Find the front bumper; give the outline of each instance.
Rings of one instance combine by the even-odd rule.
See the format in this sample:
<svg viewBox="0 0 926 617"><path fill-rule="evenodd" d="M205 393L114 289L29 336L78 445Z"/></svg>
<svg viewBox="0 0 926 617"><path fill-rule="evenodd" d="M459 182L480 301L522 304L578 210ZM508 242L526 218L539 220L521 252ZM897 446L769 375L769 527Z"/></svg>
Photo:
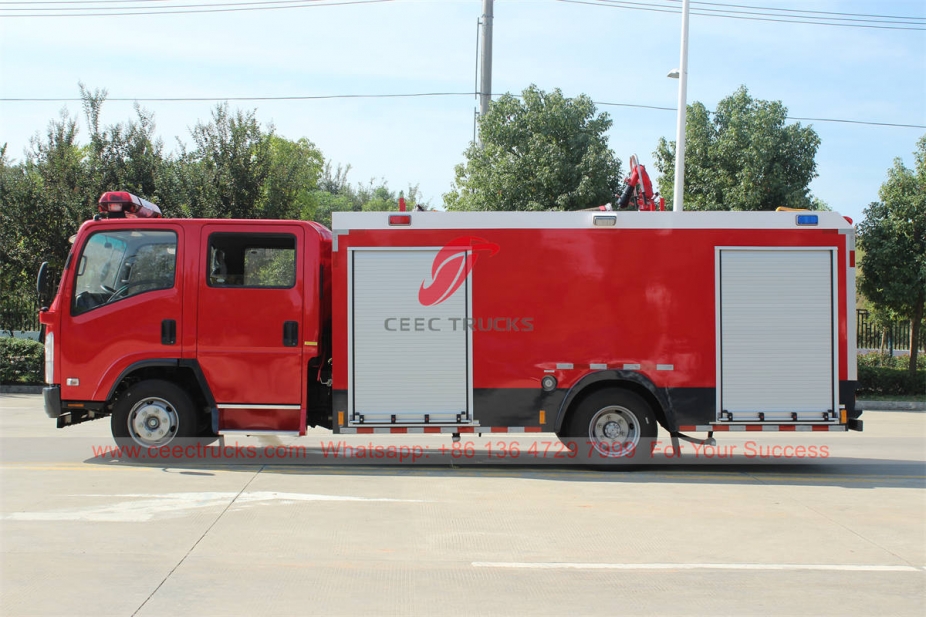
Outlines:
<svg viewBox="0 0 926 617"><path fill-rule="evenodd" d="M89 401L66 401L62 402L60 385L53 385L43 388L45 413L49 418L57 419L57 427L62 428L109 416L105 403Z"/></svg>
<svg viewBox="0 0 926 617"><path fill-rule="evenodd" d="M44 388L43 390L45 413L49 418L56 419L60 417L62 413L62 410L59 385L52 385Z"/></svg>

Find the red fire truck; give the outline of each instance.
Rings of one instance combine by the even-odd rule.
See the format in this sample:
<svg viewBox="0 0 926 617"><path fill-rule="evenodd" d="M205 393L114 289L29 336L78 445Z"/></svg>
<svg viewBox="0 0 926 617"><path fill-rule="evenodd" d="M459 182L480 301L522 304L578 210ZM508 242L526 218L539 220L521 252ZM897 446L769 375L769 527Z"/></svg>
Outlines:
<svg viewBox="0 0 926 617"><path fill-rule="evenodd" d="M613 456L656 436L657 424L676 438L695 432L738 431L839 431L863 429L856 404L854 228L849 220L834 212L381 212L333 214L333 230L304 221L166 219L146 214L144 203L131 212L131 194L105 195L99 208L111 217L86 222L78 233L54 297L47 293L41 314L46 352L45 412L62 427L109 416L115 439L156 447L180 438L206 438L231 432L304 434L308 427L322 426L341 434L546 432L589 440L599 451Z"/></svg>

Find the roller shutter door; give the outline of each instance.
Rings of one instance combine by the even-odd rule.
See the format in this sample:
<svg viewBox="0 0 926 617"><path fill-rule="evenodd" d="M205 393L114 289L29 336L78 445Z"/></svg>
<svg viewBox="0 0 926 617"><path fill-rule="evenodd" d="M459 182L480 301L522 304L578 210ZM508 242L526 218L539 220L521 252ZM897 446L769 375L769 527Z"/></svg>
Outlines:
<svg viewBox="0 0 926 617"><path fill-rule="evenodd" d="M396 424L416 424L425 422L425 414L430 423L450 423L468 420L469 366L469 335L465 320L468 316L469 280L465 281L455 293L435 306L422 306L418 300L419 288L429 277L437 249L361 250L352 250L351 335L351 422L356 423L391 423L394 415Z"/></svg>
<svg viewBox="0 0 926 617"><path fill-rule="evenodd" d="M720 358L721 368L719 420L734 421L820 421L835 409L835 367L836 342L834 322L833 255L830 250L782 250L720 249L719 262Z"/></svg>

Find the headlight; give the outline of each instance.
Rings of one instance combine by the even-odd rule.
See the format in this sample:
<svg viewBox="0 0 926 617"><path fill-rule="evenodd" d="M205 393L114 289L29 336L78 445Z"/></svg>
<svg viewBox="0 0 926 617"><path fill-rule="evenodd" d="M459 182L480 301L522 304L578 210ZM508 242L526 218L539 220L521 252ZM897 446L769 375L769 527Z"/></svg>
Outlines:
<svg viewBox="0 0 926 617"><path fill-rule="evenodd" d="M45 380L47 384L54 384L54 333L47 333L45 339Z"/></svg>

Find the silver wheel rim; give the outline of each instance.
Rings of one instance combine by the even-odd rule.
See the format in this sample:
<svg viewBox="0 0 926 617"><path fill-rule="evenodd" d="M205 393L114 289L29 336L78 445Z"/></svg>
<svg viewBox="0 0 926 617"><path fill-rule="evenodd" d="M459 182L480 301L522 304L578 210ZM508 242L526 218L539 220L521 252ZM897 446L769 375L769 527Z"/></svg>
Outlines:
<svg viewBox="0 0 926 617"><path fill-rule="evenodd" d="M176 410L173 405L166 400L158 397L146 397L134 405L128 416L128 429L133 440L143 446L160 446L169 443L176 435L179 423L179 418Z"/></svg>
<svg viewBox="0 0 926 617"><path fill-rule="evenodd" d="M594 448L600 455L611 458L615 458L632 455L640 442L640 429L638 417L630 410L625 407L613 405L602 408L595 414L589 423L589 439Z"/></svg>

